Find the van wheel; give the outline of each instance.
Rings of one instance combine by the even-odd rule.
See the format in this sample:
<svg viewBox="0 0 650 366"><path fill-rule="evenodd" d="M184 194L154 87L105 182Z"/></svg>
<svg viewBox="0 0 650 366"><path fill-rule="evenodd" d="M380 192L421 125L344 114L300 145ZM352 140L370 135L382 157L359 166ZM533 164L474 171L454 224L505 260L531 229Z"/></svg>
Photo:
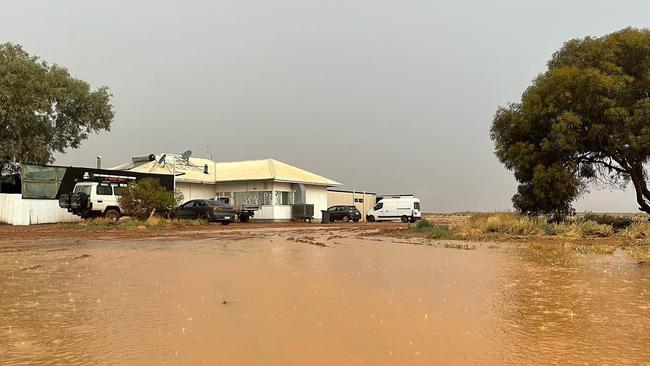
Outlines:
<svg viewBox="0 0 650 366"><path fill-rule="evenodd" d="M342 221L345 222L349 222L350 218L349 220L349 217L346 215L342 217Z"/></svg>
<svg viewBox="0 0 650 366"><path fill-rule="evenodd" d="M107 209L104 213L104 217L107 219L112 222L116 222L118 221L120 217L120 213L118 210L114 209Z"/></svg>
<svg viewBox="0 0 650 366"><path fill-rule="evenodd" d="M375 222L375 217L371 215L367 217L367 221L370 222Z"/></svg>
<svg viewBox="0 0 650 366"><path fill-rule="evenodd" d="M224 225L229 225L230 223L231 222L227 220L225 221L220 222L222 223L222 225L226 226Z"/></svg>
<svg viewBox="0 0 650 366"><path fill-rule="evenodd" d="M416 223L416 221L417 221L415 217L411 217L413 218L410 218L410 223Z"/></svg>
<svg viewBox="0 0 650 366"><path fill-rule="evenodd" d="M401 218L401 222L406 223L410 222L409 221L409 218L406 216L402 216Z"/></svg>

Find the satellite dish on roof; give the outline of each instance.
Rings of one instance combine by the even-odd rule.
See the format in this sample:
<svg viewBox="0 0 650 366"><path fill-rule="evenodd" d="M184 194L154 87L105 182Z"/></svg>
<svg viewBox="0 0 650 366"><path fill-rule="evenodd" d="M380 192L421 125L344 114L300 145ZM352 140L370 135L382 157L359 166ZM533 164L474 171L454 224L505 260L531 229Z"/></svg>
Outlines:
<svg viewBox="0 0 650 366"><path fill-rule="evenodd" d="M181 154L182 159L186 161L188 161L192 154L192 152L191 150L187 150Z"/></svg>
<svg viewBox="0 0 650 366"><path fill-rule="evenodd" d="M159 166L160 165L164 165L165 164L166 154L163 154L158 161Z"/></svg>

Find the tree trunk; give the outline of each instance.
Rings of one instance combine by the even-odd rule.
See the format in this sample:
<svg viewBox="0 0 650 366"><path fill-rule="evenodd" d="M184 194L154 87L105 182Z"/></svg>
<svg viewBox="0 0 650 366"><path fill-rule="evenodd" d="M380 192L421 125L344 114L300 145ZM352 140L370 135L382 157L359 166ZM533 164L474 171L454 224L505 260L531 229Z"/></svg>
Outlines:
<svg viewBox="0 0 650 366"><path fill-rule="evenodd" d="M643 170L643 168L639 166L635 166L630 173L630 176L634 186L635 190L637 203L639 204L639 209L644 212L650 214L650 192L647 187L646 179Z"/></svg>

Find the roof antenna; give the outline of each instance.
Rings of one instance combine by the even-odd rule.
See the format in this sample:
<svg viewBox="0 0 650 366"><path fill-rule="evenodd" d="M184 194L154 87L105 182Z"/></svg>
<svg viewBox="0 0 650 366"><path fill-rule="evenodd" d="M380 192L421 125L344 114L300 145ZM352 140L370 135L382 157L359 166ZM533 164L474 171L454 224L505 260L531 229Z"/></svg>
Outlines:
<svg viewBox="0 0 650 366"><path fill-rule="evenodd" d="M206 149L207 157L209 160L213 160L213 158L211 154L210 149L209 140L206 139Z"/></svg>

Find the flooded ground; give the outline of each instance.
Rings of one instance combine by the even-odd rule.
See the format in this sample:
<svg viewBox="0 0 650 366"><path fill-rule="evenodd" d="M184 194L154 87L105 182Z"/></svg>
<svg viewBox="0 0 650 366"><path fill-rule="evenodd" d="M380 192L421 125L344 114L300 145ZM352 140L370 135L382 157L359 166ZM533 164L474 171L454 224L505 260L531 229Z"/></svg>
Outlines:
<svg viewBox="0 0 650 366"><path fill-rule="evenodd" d="M75 240L26 240L0 244L0 365L308 365L555 364L650 364L650 266L637 264L624 255L584 255L552 248L536 249L527 246L478 244L476 251L447 248L442 244L371 236L348 230L291 227L282 229L222 230L201 238L177 237Z"/></svg>

